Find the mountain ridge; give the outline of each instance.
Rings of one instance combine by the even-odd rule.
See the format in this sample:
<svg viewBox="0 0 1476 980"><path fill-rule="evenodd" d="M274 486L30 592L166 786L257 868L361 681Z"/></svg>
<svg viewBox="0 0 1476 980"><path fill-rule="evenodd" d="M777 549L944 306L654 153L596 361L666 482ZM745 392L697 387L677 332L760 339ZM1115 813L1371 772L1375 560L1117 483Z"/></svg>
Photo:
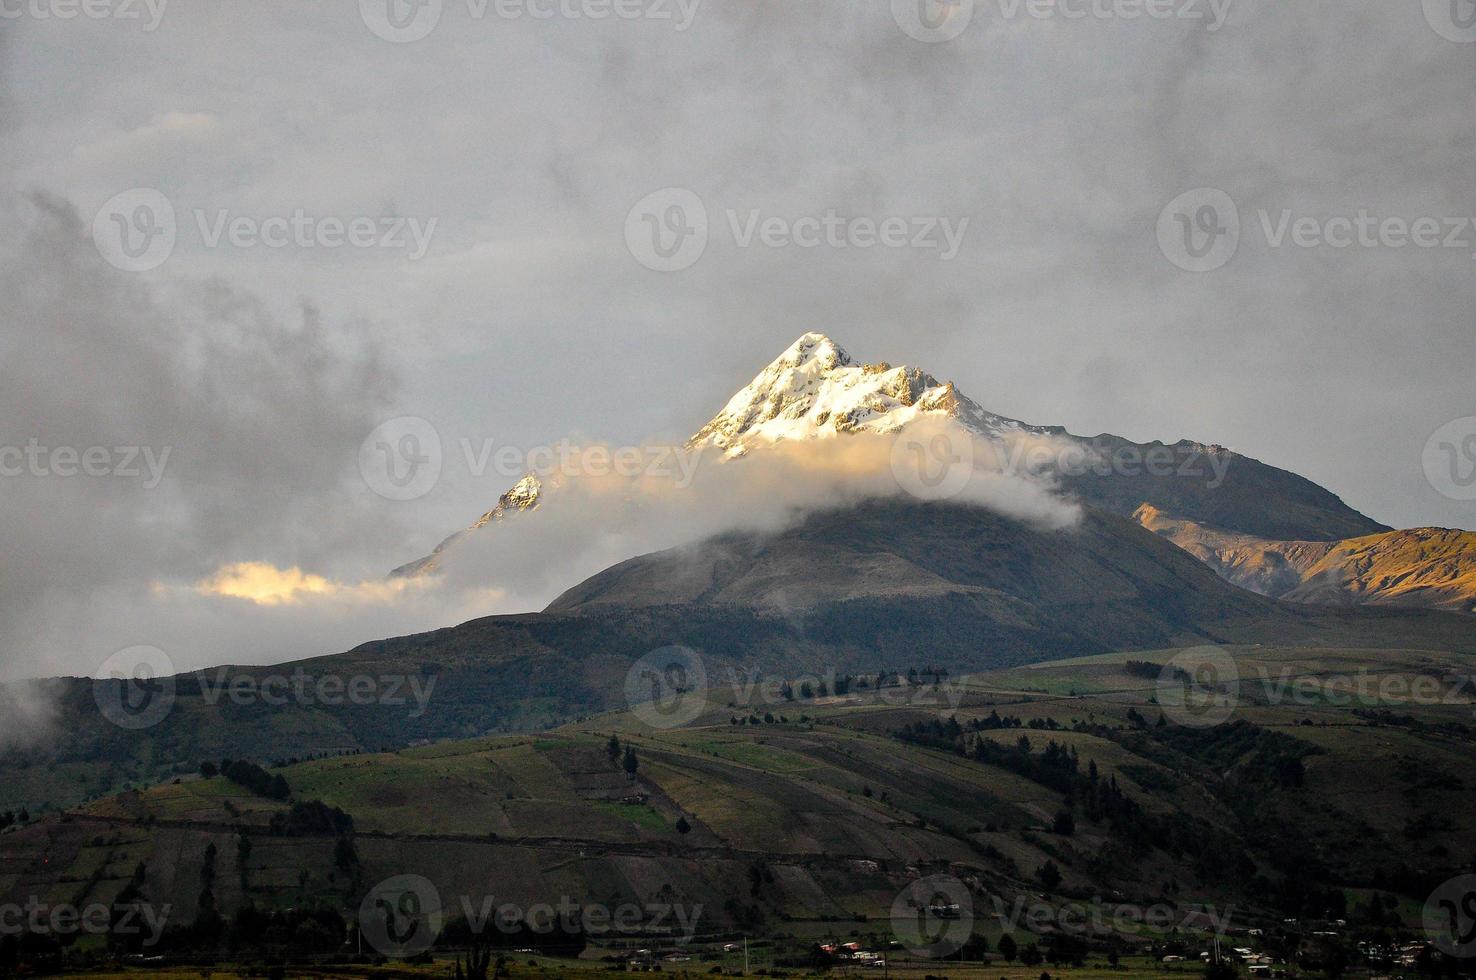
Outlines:
<svg viewBox="0 0 1476 980"><path fill-rule="evenodd" d="M1139 523L1199 558L1230 582L1257 593L1294 602L1336 604L1366 603L1425 607L1469 614L1476 613L1476 532L1442 528L1412 528L1332 541L1281 541L1234 533L1169 515L1145 503L1133 516Z"/></svg>
<svg viewBox="0 0 1476 980"><path fill-rule="evenodd" d="M963 393L919 368L880 363L859 363L826 334L804 333L724 404L684 445L686 451L718 450L724 461L760 457L762 449L782 443L838 437L858 432L890 435L923 418L952 420L973 434L998 444L1009 436L1030 435L1059 439L1109 466L1058 475L1065 493L1129 519L1144 502L1213 525L1264 537L1333 540L1391 530L1348 507L1339 497L1309 480L1216 445L1192 441L1138 443L1106 433L1093 437L1074 436L1063 427L1033 425L988 411ZM451 534L430 554L394 569L394 577L435 573L445 552L470 535L510 518L536 511L543 496L558 486L529 473L471 526ZM1168 454L1166 470L1145 464Z"/></svg>

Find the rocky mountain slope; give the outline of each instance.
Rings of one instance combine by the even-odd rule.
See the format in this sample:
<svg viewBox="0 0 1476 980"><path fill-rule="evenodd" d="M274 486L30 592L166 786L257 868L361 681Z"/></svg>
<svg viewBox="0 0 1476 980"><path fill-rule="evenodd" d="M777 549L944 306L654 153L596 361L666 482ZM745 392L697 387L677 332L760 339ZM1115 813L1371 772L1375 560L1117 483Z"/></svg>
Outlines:
<svg viewBox="0 0 1476 980"><path fill-rule="evenodd" d="M1139 523L1199 558L1226 580L1257 593L1296 602L1348 605L1361 603L1425 607L1476 614L1476 532L1437 528L1399 530L1336 541L1281 541L1225 531L1195 521L1173 517L1146 503L1133 515Z"/></svg>

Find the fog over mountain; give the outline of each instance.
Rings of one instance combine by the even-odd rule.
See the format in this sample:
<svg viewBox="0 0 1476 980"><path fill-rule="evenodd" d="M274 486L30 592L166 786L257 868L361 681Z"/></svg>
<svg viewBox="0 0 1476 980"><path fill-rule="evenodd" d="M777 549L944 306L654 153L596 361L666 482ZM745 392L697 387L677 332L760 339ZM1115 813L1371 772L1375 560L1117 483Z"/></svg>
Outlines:
<svg viewBox="0 0 1476 980"><path fill-rule="evenodd" d="M1428 437L1470 407L1472 248L1301 246L1274 238L1284 216L1460 220L1476 214L1469 91L1476 46L1442 38L1417 3L1237 0L1214 31L1209 20L1039 18L981 1L957 39L929 44L906 36L887 4L697 3L689 21L476 18L467 4L448 2L434 32L407 45L376 37L352 1L270 3L165 5L159 20L4 18L0 37L0 445L169 449L155 486L141 457L139 478L3 477L0 493L8 559L0 570L0 678L90 672L117 648L143 643L164 648L179 665L284 660L481 614L534 609L603 564L720 529L716 517L617 527L584 551L460 580L459 588L383 587L381 575L478 518L517 477L468 465L485 443L526 451L570 437L583 444L679 443L801 332L832 334L862 359L922 366L999 415L1132 439L1215 443L1309 478L1383 526L1476 528L1474 506L1433 489L1421 466ZM820 219L944 218L964 230L954 257L932 248L772 245L742 235L753 218ZM1203 186L1224 190L1240 209L1240 249L1224 267L1196 275L1167 261L1154 234L1162 210L1180 194ZM355 461L378 424L404 414L428 420L445 449L441 480L415 501L387 500L366 486ZM695 193L709 218L707 250L689 268L663 273L643 266L627 247L626 218L644 196L671 186ZM118 193L154 189L174 205L179 239L166 262L143 273L115 268L93 246L93 219ZM426 247L330 247L233 244L221 220L289 218L416 220Z"/></svg>

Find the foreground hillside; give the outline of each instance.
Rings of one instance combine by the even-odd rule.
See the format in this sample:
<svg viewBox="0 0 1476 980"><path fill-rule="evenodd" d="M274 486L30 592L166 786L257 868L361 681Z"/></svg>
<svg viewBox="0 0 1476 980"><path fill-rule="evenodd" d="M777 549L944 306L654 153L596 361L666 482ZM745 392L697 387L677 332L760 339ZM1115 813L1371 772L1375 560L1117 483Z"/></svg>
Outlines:
<svg viewBox="0 0 1476 980"><path fill-rule="evenodd" d="M1173 908L1192 953L1206 942L1207 917L1228 916L1231 933L1297 921L1349 920L1345 935L1415 926L1429 889L1460 870L1476 846L1469 822L1454 817L1476 805L1476 730L1470 726L1473 692L1453 679L1471 674L1473 657L1414 653L1231 648L1211 654L1239 670L1233 714L1205 727L1162 698L1170 653L1103 656L960 678L930 674L785 679L795 697L767 700L763 687L719 677L689 726L653 730L639 712L594 718L540 735L481 738L386 753L354 753L275 768L289 792L199 775L93 802L0 835L0 902L146 903L173 909L160 950L191 956L235 938L269 952L270 940L241 938L229 924L239 910L327 909L347 923L375 884L405 874L429 880L450 914L491 897L522 908L560 900L643 910L624 932L559 938L546 952L597 958L655 945L720 962L722 943L743 935L768 938L772 957L796 957L825 936L891 949L894 902L916 880L939 874L961 883L974 909L971 932L997 947L1003 912L1017 902L1057 909L1072 901ZM1164 933L1141 926L1085 936L1098 951L1146 952ZM1437 686L1439 697L1410 698L1422 678ZM340 940L319 937L319 952L335 951ZM1352 700L1346 681L1363 678Z"/></svg>

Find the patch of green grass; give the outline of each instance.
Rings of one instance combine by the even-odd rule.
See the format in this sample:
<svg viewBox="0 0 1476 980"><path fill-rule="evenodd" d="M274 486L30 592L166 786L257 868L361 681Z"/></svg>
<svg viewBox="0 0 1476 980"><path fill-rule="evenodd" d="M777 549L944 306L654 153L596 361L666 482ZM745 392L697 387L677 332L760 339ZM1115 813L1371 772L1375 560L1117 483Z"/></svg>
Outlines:
<svg viewBox="0 0 1476 980"><path fill-rule="evenodd" d="M635 824L644 829L659 832L674 832L673 825L648 805L607 801L595 801L588 805L597 811Z"/></svg>

